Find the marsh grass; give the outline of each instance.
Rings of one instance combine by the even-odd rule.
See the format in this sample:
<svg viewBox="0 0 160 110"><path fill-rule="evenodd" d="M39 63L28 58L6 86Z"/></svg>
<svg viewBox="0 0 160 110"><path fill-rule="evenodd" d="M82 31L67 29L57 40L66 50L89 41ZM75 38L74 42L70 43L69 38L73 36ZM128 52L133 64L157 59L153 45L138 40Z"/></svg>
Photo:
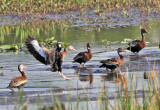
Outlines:
<svg viewBox="0 0 160 110"><path fill-rule="evenodd" d="M45 102L42 97L40 101L39 101L37 109L35 106L35 109L42 110L95 110L107 110L111 109L116 110L143 110L141 109L148 110L159 110L160 108L160 103L159 84L160 83L159 76L159 72L155 67L155 61L152 67L150 65L151 62L147 61L150 69L151 67L152 69L148 71L148 79L144 81L149 82L142 85L138 85L137 81L136 76L133 71L133 74L130 74L128 71L129 66L125 67L126 69L126 73L125 71L123 75L120 70L115 74L120 74L124 76L121 81L120 83L122 83L118 86L118 90L117 93L113 95L115 99L110 99L108 95L107 89L105 86L105 77L104 79L101 87L101 91L97 96L96 100L93 101L89 96L88 90L81 84L79 80L79 76L80 70L79 70L77 78L77 93L75 103L71 98L70 100L70 95L68 98L66 103L60 101L60 99L56 96L54 96L54 92L51 96L50 104L48 104L44 106L43 102ZM19 93L19 98L18 102L15 102L15 109L18 110L27 110L27 109L29 102L30 104L29 99L25 102L23 100L23 92ZM78 89L80 85L83 89L84 93L86 96L86 98L80 97L79 91ZM142 86L142 90L137 90L137 86ZM115 81L117 80L115 77ZM95 102L94 104L91 102Z"/></svg>
<svg viewBox="0 0 160 110"><path fill-rule="evenodd" d="M21 17L23 17L31 15L36 16L41 16L39 17L45 16L49 13L64 13L67 11L74 11L79 10L83 11L85 9L91 8L95 8L95 12L99 13L97 14L102 14L106 11L103 10L107 9L111 14L114 11L120 12L123 11L124 16L127 16L127 12L128 13L136 7L138 7L141 14L141 15L148 14L148 16L151 11L155 11L157 14L159 11L160 5L160 1L158 0L145 0L147 1L141 0L106 0L108 1L102 0L44 0L15 0L2 0L0 4L1 4L0 10L0 14L4 15L9 14L14 15L18 15Z"/></svg>

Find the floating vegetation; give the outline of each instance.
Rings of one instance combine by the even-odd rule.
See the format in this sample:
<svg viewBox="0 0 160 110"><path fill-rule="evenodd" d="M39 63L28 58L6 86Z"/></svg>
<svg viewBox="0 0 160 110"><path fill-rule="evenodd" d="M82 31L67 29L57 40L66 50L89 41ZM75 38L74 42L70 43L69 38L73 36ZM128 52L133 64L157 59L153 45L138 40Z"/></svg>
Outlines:
<svg viewBox="0 0 160 110"><path fill-rule="evenodd" d="M40 43L44 45L44 46L48 48L52 48L54 43L58 42L55 40L54 41L54 37L50 37L52 38L47 38L45 41L39 40Z"/></svg>
<svg viewBox="0 0 160 110"><path fill-rule="evenodd" d="M19 49L18 45L4 45L0 46L0 48L1 51L0 52L5 52L3 51L8 52L14 52L18 50Z"/></svg>
<svg viewBox="0 0 160 110"><path fill-rule="evenodd" d="M101 41L103 42L101 43L104 43L105 47L110 49L111 48L110 45L111 41L109 41L106 39L105 39Z"/></svg>
<svg viewBox="0 0 160 110"><path fill-rule="evenodd" d="M132 41L133 41L133 39L125 38L124 40L119 43L123 43L121 44L125 43L123 44L128 43Z"/></svg>
<svg viewBox="0 0 160 110"><path fill-rule="evenodd" d="M59 42L56 40L54 40L54 37L50 37L52 38L48 38L44 41L40 40L38 41L43 45L48 48L53 48L53 46L55 43L59 43L59 47L62 48L67 45L65 44L67 43Z"/></svg>

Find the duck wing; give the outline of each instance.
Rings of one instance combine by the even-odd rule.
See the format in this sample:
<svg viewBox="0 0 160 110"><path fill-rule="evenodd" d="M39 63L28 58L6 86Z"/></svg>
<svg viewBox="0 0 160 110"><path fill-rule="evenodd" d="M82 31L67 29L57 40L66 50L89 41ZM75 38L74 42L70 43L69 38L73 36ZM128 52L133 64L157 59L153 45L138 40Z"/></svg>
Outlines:
<svg viewBox="0 0 160 110"><path fill-rule="evenodd" d="M28 50L36 59L42 63L47 65L48 64L51 62L47 61L47 58L51 52L52 51L46 48L42 45L38 43L38 41L34 38L36 37L30 36L29 35L25 42L26 45Z"/></svg>
<svg viewBox="0 0 160 110"><path fill-rule="evenodd" d="M27 82L27 78L26 80L22 80L22 77L21 76L17 76L13 78L9 84L7 88L11 88L19 86L22 84L25 84Z"/></svg>
<svg viewBox="0 0 160 110"><path fill-rule="evenodd" d="M128 44L129 46L134 47L138 45L140 45L138 44L142 41L138 40L135 40Z"/></svg>
<svg viewBox="0 0 160 110"><path fill-rule="evenodd" d="M112 59L104 60L103 60L99 62L107 65L113 65L118 66L119 64L119 59L117 58L110 58Z"/></svg>
<svg viewBox="0 0 160 110"><path fill-rule="evenodd" d="M75 61L79 59L84 59L86 54L88 53L86 52L80 52L80 53L76 55L73 59Z"/></svg>

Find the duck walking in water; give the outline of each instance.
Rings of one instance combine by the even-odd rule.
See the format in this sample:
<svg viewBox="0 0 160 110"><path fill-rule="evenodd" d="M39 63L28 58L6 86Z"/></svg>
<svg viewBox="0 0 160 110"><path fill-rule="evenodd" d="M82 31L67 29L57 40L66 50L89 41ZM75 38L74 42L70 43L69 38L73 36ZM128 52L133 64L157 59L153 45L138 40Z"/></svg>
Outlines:
<svg viewBox="0 0 160 110"><path fill-rule="evenodd" d="M71 45L66 46L63 52L60 52L61 48L60 48L58 43L54 44L54 48L53 46L52 50L50 50L46 48L42 45L38 43L38 41L34 38L36 37L30 36L29 35L25 43L28 49L28 50L37 60L46 65L50 65L54 71L58 71L60 75L60 76L64 78L64 80L71 80L71 78L67 78L67 77L63 75L62 70L62 62L63 62L65 57L67 53L67 50L70 49L76 51L76 49Z"/></svg>
<svg viewBox="0 0 160 110"><path fill-rule="evenodd" d="M101 68L102 67L106 67L106 69L111 69L112 72L113 70L114 72L115 68L120 67L123 63L124 65L124 60L125 60L124 56L121 56L123 55L119 53L122 52L127 52L121 48L118 48L118 52L117 50L119 57L120 55L120 59L118 58L113 58L105 60L100 61L100 63L101 63L103 64L99 67Z"/></svg>
<svg viewBox="0 0 160 110"><path fill-rule="evenodd" d="M145 38L144 33L148 33L145 29L141 29L142 40L135 40L128 44L130 46L126 48L128 49L126 50L129 50L134 53L137 52L137 53L141 50L146 46L145 42Z"/></svg>
<svg viewBox="0 0 160 110"><path fill-rule="evenodd" d="M80 63L80 67L81 67L81 63L84 63L83 67L84 66L85 68L85 63L91 59L92 58L92 54L90 45L91 44L87 43L87 50L89 50L85 52L81 52L75 56L73 60L74 60L73 63L76 62Z"/></svg>
<svg viewBox="0 0 160 110"><path fill-rule="evenodd" d="M18 67L18 69L22 75L23 76L17 76L12 79L7 88L11 89L12 91L13 92L14 92L13 88L18 88L19 92L20 91L22 87L26 84L28 80L24 71L23 72L23 68L27 68L23 65L21 63Z"/></svg>

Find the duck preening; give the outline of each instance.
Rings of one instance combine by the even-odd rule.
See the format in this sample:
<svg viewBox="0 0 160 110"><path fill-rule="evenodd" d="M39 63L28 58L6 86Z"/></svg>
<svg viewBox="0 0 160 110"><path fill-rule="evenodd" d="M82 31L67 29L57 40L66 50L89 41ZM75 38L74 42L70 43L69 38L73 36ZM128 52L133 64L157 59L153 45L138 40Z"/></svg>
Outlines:
<svg viewBox="0 0 160 110"><path fill-rule="evenodd" d="M59 43L55 43L52 49L53 50L50 50L46 48L42 45L38 43L39 42L35 39L36 38L32 36L28 36L28 38L27 38L25 43L29 51L37 60L46 65L50 65L53 69L53 71L58 71L61 77L62 77L66 80L71 80L71 78L67 78L67 77L63 75L62 70L62 66L61 68L62 62L63 62L65 57L67 53L67 50L70 49L76 51L76 50L72 45L68 45L65 47L63 52L60 52L61 48L62 47L58 45L60 45Z"/></svg>
<svg viewBox="0 0 160 110"><path fill-rule="evenodd" d="M112 72L113 70L114 72L115 68L120 67L123 63L124 65L124 60L125 60L124 56L121 56L123 55L119 53L122 52L127 52L121 48L118 48L118 52L117 50L119 57L120 55L120 59L118 58L113 58L105 60L100 61L100 63L101 63L103 64L99 67L101 68L102 67L106 67L106 69L111 69Z"/></svg>
<svg viewBox="0 0 160 110"><path fill-rule="evenodd" d="M12 91L13 92L14 92L13 88L18 88L19 92L20 91L22 87L26 84L28 80L24 71L23 72L23 68L27 68L23 65L21 63L18 67L18 69L22 75L23 76L17 76L12 79L7 88L11 89Z"/></svg>
<svg viewBox="0 0 160 110"><path fill-rule="evenodd" d="M141 50L146 46L145 42L145 38L144 33L148 33L145 29L141 29L142 40L135 40L128 44L130 46L126 48L128 49L126 50L129 50L134 53L137 52L137 53Z"/></svg>
<svg viewBox="0 0 160 110"><path fill-rule="evenodd" d="M91 44L87 43L87 50L89 50L85 52L81 52L75 56L73 60L74 60L73 63L76 62L80 63L80 67L81 67L81 63L84 63L83 67L84 66L85 68L85 63L91 59L92 58L92 54L90 45Z"/></svg>

